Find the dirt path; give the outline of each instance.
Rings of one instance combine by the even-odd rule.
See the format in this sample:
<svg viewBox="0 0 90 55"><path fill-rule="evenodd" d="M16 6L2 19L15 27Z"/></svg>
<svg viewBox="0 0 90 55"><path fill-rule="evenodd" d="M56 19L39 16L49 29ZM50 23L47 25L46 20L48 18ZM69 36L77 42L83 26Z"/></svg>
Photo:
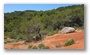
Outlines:
<svg viewBox="0 0 90 55"><path fill-rule="evenodd" d="M31 44L36 46L41 43L45 44L45 46L49 46L51 50L52 49L84 49L84 31L80 30L74 33L64 34L55 34L52 36L48 36L41 41L39 41L35 43L36 42L31 42L28 44L24 44L23 45L24 41L20 41L16 43L10 43L4 45L6 46L3 46L7 49L12 48L25 49L27 49L29 47L27 46ZM64 44L68 39L74 39L75 40L75 44L68 46L63 46ZM62 46L60 48L56 48L56 45L59 44Z"/></svg>

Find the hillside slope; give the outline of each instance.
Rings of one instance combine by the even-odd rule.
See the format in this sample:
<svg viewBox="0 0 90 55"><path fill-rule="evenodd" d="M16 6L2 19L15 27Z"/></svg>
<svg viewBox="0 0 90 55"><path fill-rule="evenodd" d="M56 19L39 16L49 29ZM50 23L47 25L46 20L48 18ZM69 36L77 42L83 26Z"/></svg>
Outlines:
<svg viewBox="0 0 90 55"><path fill-rule="evenodd" d="M51 35L56 34L58 30L60 30L65 27L69 27L80 28L84 29L84 6L83 4L81 5L75 5L63 7L59 7L55 9L43 11L26 10L24 11L17 11L9 13L4 13L4 38L18 39L18 38L30 41L32 41L32 38L37 35L38 36L39 34L43 36L42 37L45 35Z"/></svg>
<svg viewBox="0 0 90 55"><path fill-rule="evenodd" d="M13 48L22 49L27 49L30 44L37 46L37 45L41 43L45 44L45 46L49 46L51 50L52 49L84 49L84 31L80 30L78 31L74 32L76 33L64 34L53 34L55 35L45 37L42 41L35 42L31 42L27 44L23 44L24 41L20 41L15 43L10 43L4 45L6 46L3 46L7 49ZM63 46L65 42L69 39L71 39L71 38L75 40L75 44L68 46ZM59 44L62 46L60 48L56 48L56 45Z"/></svg>

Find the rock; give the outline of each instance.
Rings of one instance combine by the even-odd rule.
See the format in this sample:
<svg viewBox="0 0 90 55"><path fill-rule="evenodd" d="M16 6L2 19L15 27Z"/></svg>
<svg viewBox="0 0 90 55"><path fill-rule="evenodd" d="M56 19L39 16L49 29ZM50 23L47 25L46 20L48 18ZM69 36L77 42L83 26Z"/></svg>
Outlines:
<svg viewBox="0 0 90 55"><path fill-rule="evenodd" d="M64 27L60 32L60 33L65 34L75 32L75 28L71 27Z"/></svg>

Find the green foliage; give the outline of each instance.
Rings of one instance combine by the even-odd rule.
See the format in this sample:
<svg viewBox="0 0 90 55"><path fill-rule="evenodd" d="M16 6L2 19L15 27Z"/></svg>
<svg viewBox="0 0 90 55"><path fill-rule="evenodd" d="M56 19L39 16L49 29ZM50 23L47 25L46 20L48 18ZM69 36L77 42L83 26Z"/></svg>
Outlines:
<svg viewBox="0 0 90 55"><path fill-rule="evenodd" d="M30 45L29 44L28 49L38 49L36 46Z"/></svg>
<svg viewBox="0 0 90 55"><path fill-rule="evenodd" d="M44 43L43 45L42 43L38 45L39 50L40 49L44 49L45 48Z"/></svg>
<svg viewBox="0 0 90 55"><path fill-rule="evenodd" d="M33 45L29 45L28 48L28 49L32 49Z"/></svg>
<svg viewBox="0 0 90 55"><path fill-rule="evenodd" d="M16 39L17 35L16 32L10 32L10 38L15 39Z"/></svg>
<svg viewBox="0 0 90 55"><path fill-rule="evenodd" d="M5 39L3 40L5 40L4 43L5 44L15 42L15 39L7 38Z"/></svg>
<svg viewBox="0 0 90 55"><path fill-rule="evenodd" d="M33 36L35 35L31 34L27 34L26 37L26 41L30 41L33 40Z"/></svg>
<svg viewBox="0 0 90 55"><path fill-rule="evenodd" d="M29 44L28 49L51 49L47 46L44 46L44 44L39 44L37 48L37 46L30 45Z"/></svg>
<svg viewBox="0 0 90 55"><path fill-rule="evenodd" d="M38 49L35 45L32 49Z"/></svg>
<svg viewBox="0 0 90 55"><path fill-rule="evenodd" d="M44 45L44 43L43 45L42 43L38 45L38 48L41 49L51 49L49 47Z"/></svg>
<svg viewBox="0 0 90 55"><path fill-rule="evenodd" d="M42 30L39 32L43 35L41 36L45 36L48 35L49 36L54 34L58 32L58 30Z"/></svg>
<svg viewBox="0 0 90 55"><path fill-rule="evenodd" d="M58 30L53 30L55 31L51 30L53 31L49 31L48 35L50 36L55 34L58 33Z"/></svg>
<svg viewBox="0 0 90 55"><path fill-rule="evenodd" d="M40 34L36 36L36 39L37 41L42 39L41 34Z"/></svg>
<svg viewBox="0 0 90 55"><path fill-rule="evenodd" d="M15 42L13 41L9 40L11 41L8 40L3 42L5 43L4 44L10 43Z"/></svg>
<svg viewBox="0 0 90 55"><path fill-rule="evenodd" d="M51 49L47 46L45 46L45 49Z"/></svg>
<svg viewBox="0 0 90 55"><path fill-rule="evenodd" d="M67 42L66 41L64 45L67 46L71 45L75 43L74 39L69 39Z"/></svg>
<svg viewBox="0 0 90 55"><path fill-rule="evenodd" d="M18 42L20 39L20 37L17 37L15 40L15 42Z"/></svg>
<svg viewBox="0 0 90 55"><path fill-rule="evenodd" d="M21 11L17 11L9 13L4 13L4 30L5 34L4 35L13 39L17 39L17 37L20 37L19 40L20 38L25 40L32 41L34 36L38 36L36 38L36 40L41 40L43 36L49 35L53 35L53 34L57 33L58 30L61 29L66 26L74 27L78 28L80 27L84 28L84 6L83 4L81 5L75 5L64 7L60 7L56 9L44 11L37 11L31 10ZM40 36L41 34L41 38Z"/></svg>

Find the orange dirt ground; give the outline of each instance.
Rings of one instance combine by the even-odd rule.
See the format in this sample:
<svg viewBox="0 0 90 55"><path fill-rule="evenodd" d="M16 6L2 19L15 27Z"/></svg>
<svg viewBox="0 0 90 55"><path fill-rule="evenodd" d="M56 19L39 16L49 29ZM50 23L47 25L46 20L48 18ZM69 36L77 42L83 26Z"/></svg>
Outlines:
<svg viewBox="0 0 90 55"><path fill-rule="evenodd" d="M30 44L33 45L38 46L38 44L42 43L46 46L49 46L51 50L52 49L84 49L84 31L80 30L73 33L65 34L55 34L51 36L46 36L43 40L36 42L31 42L27 44L23 44L24 42L25 41L21 41L14 43L9 43L4 45L5 49L17 48L18 49L28 49L28 47ZM66 41L70 39L74 39L75 40L75 44L68 46L63 46ZM56 44L57 46L59 44L62 46L60 48L56 48Z"/></svg>

